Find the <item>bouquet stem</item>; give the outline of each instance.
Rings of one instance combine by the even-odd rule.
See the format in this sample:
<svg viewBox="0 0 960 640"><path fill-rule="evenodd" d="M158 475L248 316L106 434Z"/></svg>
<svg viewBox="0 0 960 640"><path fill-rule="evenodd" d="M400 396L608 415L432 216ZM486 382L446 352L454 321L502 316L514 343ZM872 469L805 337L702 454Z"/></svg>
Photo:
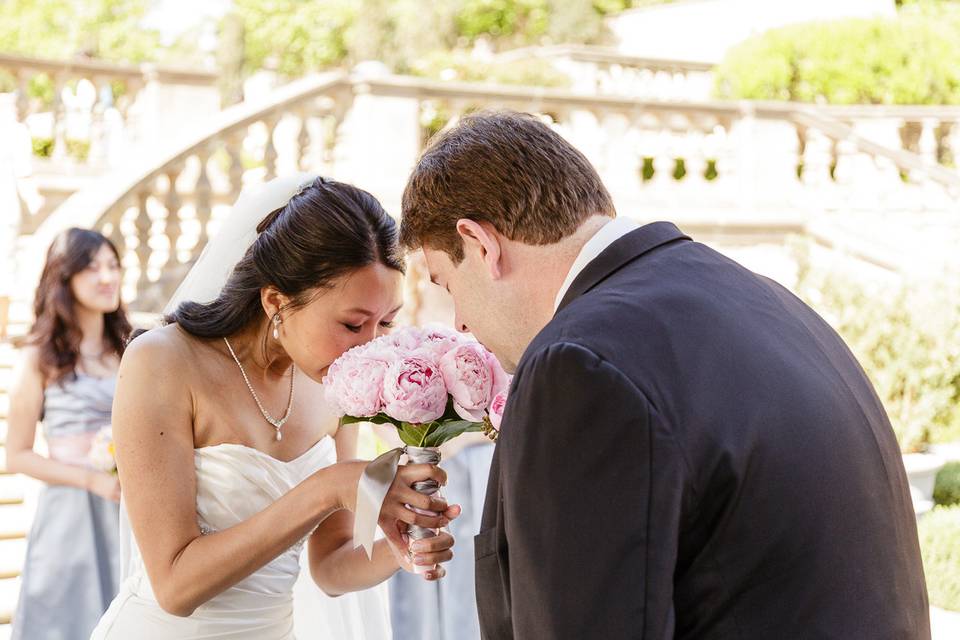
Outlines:
<svg viewBox="0 0 960 640"><path fill-rule="evenodd" d="M427 464L438 465L442 457L438 447L417 447L408 445L405 449L410 463L419 464ZM413 483L412 488L421 494L440 497L440 486L434 479ZM415 525L409 525L408 535L411 541L434 537L438 534L436 530L425 528ZM431 566L414 565L414 571L419 574L425 573L435 567ZM412 510L423 515L438 515L434 512L418 509L408 505L406 506Z"/></svg>

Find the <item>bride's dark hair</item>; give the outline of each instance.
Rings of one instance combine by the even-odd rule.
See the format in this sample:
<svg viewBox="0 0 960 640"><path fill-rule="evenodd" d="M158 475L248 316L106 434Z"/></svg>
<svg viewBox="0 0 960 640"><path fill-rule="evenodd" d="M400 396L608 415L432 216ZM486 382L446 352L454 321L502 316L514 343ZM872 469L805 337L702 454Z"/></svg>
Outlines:
<svg viewBox="0 0 960 640"><path fill-rule="evenodd" d="M398 243L398 226L371 194L353 186L320 177L293 197L287 204L266 216L257 227L258 236L235 267L216 299L207 303L186 301L164 319L166 323L176 323L190 334L204 338L218 338L231 335L245 328L264 312L259 298L262 287L272 286L292 300L289 309L305 305L314 291L331 285L334 280L354 270L377 263L404 273L404 263Z"/></svg>

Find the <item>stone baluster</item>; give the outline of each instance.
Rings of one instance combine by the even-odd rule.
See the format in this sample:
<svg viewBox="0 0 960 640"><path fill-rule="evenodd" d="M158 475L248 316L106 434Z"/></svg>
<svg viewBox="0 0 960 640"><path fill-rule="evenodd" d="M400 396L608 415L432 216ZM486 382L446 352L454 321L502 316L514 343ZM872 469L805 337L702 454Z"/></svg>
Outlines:
<svg viewBox="0 0 960 640"><path fill-rule="evenodd" d="M805 133L805 143L803 147L803 166L802 181L805 186L815 190L823 187L830 179L829 172L832 161L832 143L823 133L816 129L807 129Z"/></svg>
<svg viewBox="0 0 960 640"><path fill-rule="evenodd" d="M194 251L197 256L209 239L209 227L212 214L212 187L208 170L208 165L211 154L211 148L203 144L197 151L197 157L199 164L199 171L195 185L195 214L199 227L197 240ZM237 183L236 187L238 194L242 178L242 166L240 175L234 176L234 168L231 161L230 175L231 187L234 188L234 179Z"/></svg>
<svg viewBox="0 0 960 640"><path fill-rule="evenodd" d="M276 177L276 167L278 155L274 140L274 135L280 116L276 114L271 114L264 119L263 122L266 128L266 137L263 155L263 160L266 172L265 175L265 180L270 180Z"/></svg>
<svg viewBox="0 0 960 640"><path fill-rule="evenodd" d="M937 146L936 153L936 159L939 164L949 166L954 164L955 158L953 146L953 138L956 127L956 122L945 120L940 120L935 132L935 137Z"/></svg>
<svg viewBox="0 0 960 640"><path fill-rule="evenodd" d="M90 136L90 145L88 157L88 163L92 165L105 165L108 160L108 145L107 128L105 120L106 111L112 106L112 91L109 81L103 77L95 77L92 82L96 88L97 98L92 108Z"/></svg>
<svg viewBox="0 0 960 640"><path fill-rule="evenodd" d="M935 165L937 161L938 146L936 133L938 121L930 119L926 119L921 122L921 132L917 142L917 152L925 162L931 165Z"/></svg>
<svg viewBox="0 0 960 640"><path fill-rule="evenodd" d="M178 243L182 233L182 225L180 215L180 210L182 201L177 188L177 181L182 169L178 166L170 166L165 172L168 184L164 200L164 206L166 210L165 233L169 242L169 251L166 263L167 269L179 263L178 248Z"/></svg>
<svg viewBox="0 0 960 640"><path fill-rule="evenodd" d="M17 83L17 95L16 99L17 117L19 122L24 122L29 114L30 107L29 90L30 73L24 70L20 70L16 75Z"/></svg>
<svg viewBox="0 0 960 640"><path fill-rule="evenodd" d="M731 133L733 129L735 121L732 117L722 117L710 135L708 149L714 154L717 174L716 184L713 190L716 194L717 201L732 205L737 199L738 181L738 164L735 144Z"/></svg>
<svg viewBox="0 0 960 640"><path fill-rule="evenodd" d="M148 212L148 201L151 195L150 185L146 184L143 189L136 194L137 204L137 210L135 222L138 243L136 249L139 272L136 288L138 298L144 293L149 283L149 261L151 249L149 244L152 226L152 221Z"/></svg>
<svg viewBox="0 0 960 640"><path fill-rule="evenodd" d="M127 252L127 243L122 226L124 207L121 206L110 212L104 217L109 220L110 228L108 237L115 246L120 256L121 264L124 260Z"/></svg>
<svg viewBox="0 0 960 640"><path fill-rule="evenodd" d="M311 138L309 130L309 117L306 108L300 108L297 113L300 125L297 137L296 152L296 165L300 171L304 171L308 170L311 164Z"/></svg>
<svg viewBox="0 0 960 640"><path fill-rule="evenodd" d="M230 131L225 138L225 150L229 158L229 163L228 174L230 186L230 199L233 200L238 196L242 188L244 170L243 166L242 157L243 142L247 132L246 129Z"/></svg>
<svg viewBox="0 0 960 640"><path fill-rule="evenodd" d="M682 142L682 155L686 173L683 179L684 189L694 196L702 192L704 186L707 163L705 152L703 131L692 122L691 128L684 136Z"/></svg>
<svg viewBox="0 0 960 640"><path fill-rule="evenodd" d="M856 207L862 206L860 199L862 194L861 187L857 179L859 156L856 146L853 142L844 139L835 141L833 147L834 161L833 180L838 195L841 200L841 205L845 210Z"/></svg>
<svg viewBox="0 0 960 640"><path fill-rule="evenodd" d="M56 160L61 161L67 158L66 131L66 110L62 94L66 86L66 79L64 75L57 73L54 77L54 91L52 108L53 118L53 148L52 157Z"/></svg>

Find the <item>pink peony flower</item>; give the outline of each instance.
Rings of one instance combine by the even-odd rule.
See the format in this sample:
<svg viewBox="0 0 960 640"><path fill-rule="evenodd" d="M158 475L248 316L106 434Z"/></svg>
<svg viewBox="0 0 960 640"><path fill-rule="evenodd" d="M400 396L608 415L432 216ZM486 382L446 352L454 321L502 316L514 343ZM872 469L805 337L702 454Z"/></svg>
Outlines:
<svg viewBox="0 0 960 640"><path fill-rule="evenodd" d="M492 425L498 432L500 429L502 419L506 404L507 396L507 390L504 390L495 395L489 406L489 418Z"/></svg>
<svg viewBox="0 0 960 640"><path fill-rule="evenodd" d="M493 396L494 372L491 367L491 360L495 361L484 347L478 343L467 343L456 346L448 351L441 359L439 363L442 375L448 391L454 400L454 407L460 417L466 420L477 422L481 421L485 411Z"/></svg>
<svg viewBox="0 0 960 640"><path fill-rule="evenodd" d="M380 413L383 408L383 400L381 394L385 374L388 366L387 362L367 355L366 344L348 352L332 364L323 380L326 399L339 410L340 414L356 417L369 417Z"/></svg>
<svg viewBox="0 0 960 640"><path fill-rule="evenodd" d="M375 340L367 344L372 347L381 348L385 346L392 347L393 349L405 352L412 352L420 348L423 341L423 337L421 331L417 327L407 326Z"/></svg>
<svg viewBox="0 0 960 640"><path fill-rule="evenodd" d="M419 424L431 422L441 417L445 411L447 399L447 391L441 373L434 362L419 355L408 355L399 358L388 366L384 379L382 393L384 404L384 411L393 418L401 421Z"/></svg>
<svg viewBox="0 0 960 640"><path fill-rule="evenodd" d="M421 336L422 340L419 349L431 356L437 363L451 349L465 341L461 334L441 325L429 325L422 329Z"/></svg>

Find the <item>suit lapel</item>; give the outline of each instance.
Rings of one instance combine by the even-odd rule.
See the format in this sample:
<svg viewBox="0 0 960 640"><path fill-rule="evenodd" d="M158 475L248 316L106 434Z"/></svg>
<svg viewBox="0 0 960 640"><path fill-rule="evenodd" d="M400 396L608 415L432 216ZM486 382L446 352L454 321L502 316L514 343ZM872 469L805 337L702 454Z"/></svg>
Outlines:
<svg viewBox="0 0 960 640"><path fill-rule="evenodd" d="M557 309L557 313L578 297L587 292L619 269L653 249L678 240L692 240L670 222L656 222L644 226L623 236L606 248L599 256L589 263L574 280Z"/></svg>

